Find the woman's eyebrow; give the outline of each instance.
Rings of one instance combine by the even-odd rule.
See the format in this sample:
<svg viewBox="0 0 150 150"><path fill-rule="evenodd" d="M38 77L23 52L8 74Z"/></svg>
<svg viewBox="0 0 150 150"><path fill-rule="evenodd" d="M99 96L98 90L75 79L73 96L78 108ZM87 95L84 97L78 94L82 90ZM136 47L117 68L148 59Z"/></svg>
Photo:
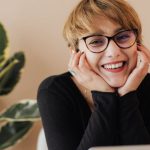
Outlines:
<svg viewBox="0 0 150 150"><path fill-rule="evenodd" d="M123 30L126 30L122 27L119 28L114 31L114 35L115 34Z"/></svg>

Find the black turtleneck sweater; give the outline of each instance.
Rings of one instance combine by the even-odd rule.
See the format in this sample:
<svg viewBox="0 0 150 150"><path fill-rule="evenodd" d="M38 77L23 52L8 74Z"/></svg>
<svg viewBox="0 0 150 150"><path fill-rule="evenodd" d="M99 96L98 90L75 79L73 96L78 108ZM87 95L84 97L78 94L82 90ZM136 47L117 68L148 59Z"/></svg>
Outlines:
<svg viewBox="0 0 150 150"><path fill-rule="evenodd" d="M137 90L129 93L121 97L116 93L100 92L96 91L92 91L92 95L94 103L94 108L92 112L91 111L83 96L77 87L72 80L70 72L66 72L66 73L59 75L52 76L44 80L41 84L39 88L37 96L37 100L39 108L46 137L47 144L49 150L86 150L91 147L96 146L124 145L150 144L150 74L147 75Z"/></svg>

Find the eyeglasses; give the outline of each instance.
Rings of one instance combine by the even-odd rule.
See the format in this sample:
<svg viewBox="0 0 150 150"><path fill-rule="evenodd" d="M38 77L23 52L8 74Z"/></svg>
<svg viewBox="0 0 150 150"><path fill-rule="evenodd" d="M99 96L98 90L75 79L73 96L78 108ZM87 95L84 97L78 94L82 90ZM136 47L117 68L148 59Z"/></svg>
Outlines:
<svg viewBox="0 0 150 150"><path fill-rule="evenodd" d="M99 35L93 35L81 38L84 40L84 41L87 47L90 51L94 53L98 53L102 52L107 49L107 48L109 44L110 40L113 40L119 48L126 49L132 47L135 43L137 39L137 30L135 29L131 29L133 30L125 30L121 31L114 35L110 37L109 36Z"/></svg>

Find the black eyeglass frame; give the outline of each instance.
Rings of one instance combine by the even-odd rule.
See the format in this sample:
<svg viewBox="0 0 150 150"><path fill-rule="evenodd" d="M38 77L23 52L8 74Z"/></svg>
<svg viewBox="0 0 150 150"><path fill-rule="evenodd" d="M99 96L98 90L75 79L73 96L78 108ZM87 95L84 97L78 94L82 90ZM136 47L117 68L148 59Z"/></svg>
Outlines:
<svg viewBox="0 0 150 150"><path fill-rule="evenodd" d="M123 49L127 49L133 46L137 40L138 34L138 30L136 29L126 29L128 30L123 30L117 33L112 36L108 36L97 34L98 35L94 34L96 35L91 35L84 37L81 38L81 41L83 39L86 45L87 49L93 53L100 53L106 50L110 42L110 40L113 40L118 47ZM108 41L107 45L105 49L99 52L95 52L90 50L87 45L86 40L87 38L92 37L94 36L103 36L107 38L108 40ZM134 42L131 46L127 47L122 47L119 45L118 44L115 40L116 35L117 35L123 32L127 32L125 31L133 31L134 32L136 37Z"/></svg>

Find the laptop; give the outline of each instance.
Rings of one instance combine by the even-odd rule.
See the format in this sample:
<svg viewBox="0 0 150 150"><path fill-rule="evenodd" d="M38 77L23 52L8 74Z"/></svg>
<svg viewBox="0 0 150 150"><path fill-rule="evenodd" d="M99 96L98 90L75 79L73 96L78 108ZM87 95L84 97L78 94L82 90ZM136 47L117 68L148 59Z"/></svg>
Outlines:
<svg viewBox="0 0 150 150"><path fill-rule="evenodd" d="M98 147L93 147L88 150L150 150L150 145L133 145L131 146L108 146L102 147L104 146Z"/></svg>

